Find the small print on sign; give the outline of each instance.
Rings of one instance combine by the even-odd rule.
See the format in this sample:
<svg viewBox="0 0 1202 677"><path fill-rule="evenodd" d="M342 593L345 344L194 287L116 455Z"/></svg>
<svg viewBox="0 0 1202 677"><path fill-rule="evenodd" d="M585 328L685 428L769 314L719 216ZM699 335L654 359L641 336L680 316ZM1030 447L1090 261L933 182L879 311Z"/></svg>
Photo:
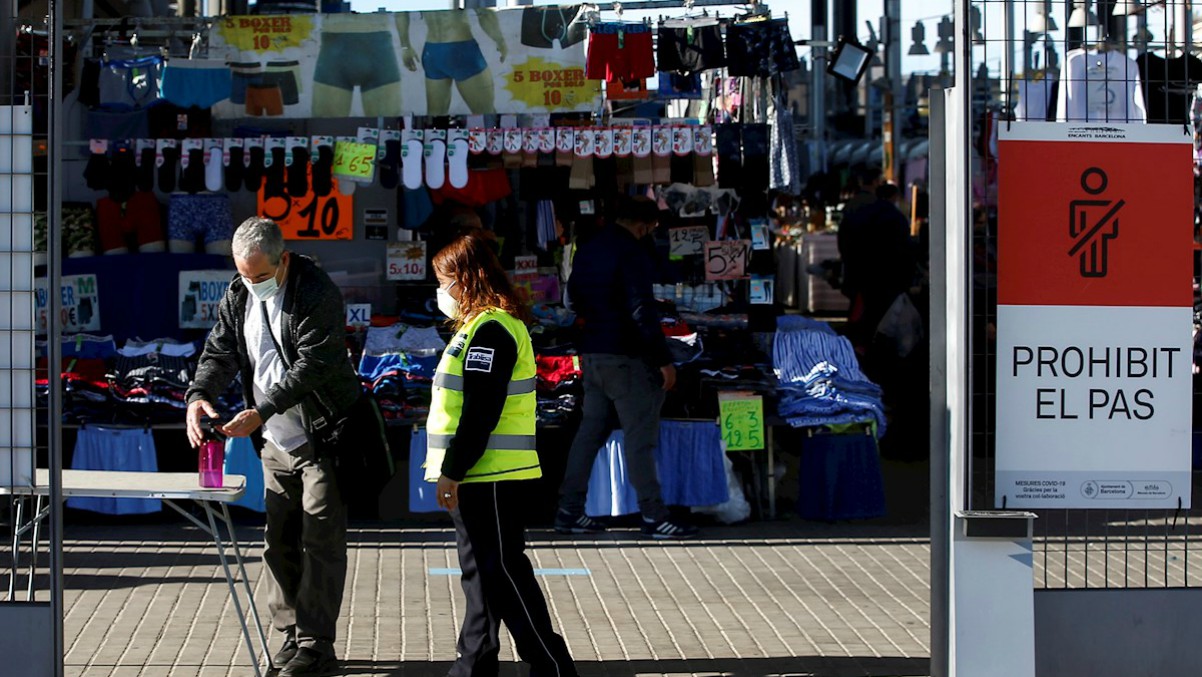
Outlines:
<svg viewBox="0 0 1202 677"><path fill-rule="evenodd" d="M702 255L704 251L704 246L708 239L708 228L704 226L693 226L689 227L674 228L669 230L670 248L670 256Z"/></svg>
<svg viewBox="0 0 1202 677"><path fill-rule="evenodd" d="M218 309L233 276L229 270L200 270L198 271L180 271L179 276L179 290L180 328L211 328L216 324Z"/></svg>
<svg viewBox="0 0 1202 677"><path fill-rule="evenodd" d="M515 279L529 279L537 276L538 272L538 260L537 256L521 256L515 257L515 264L514 275Z"/></svg>
<svg viewBox="0 0 1202 677"><path fill-rule="evenodd" d="M762 277L755 277L753 276L750 281L750 303L754 305L763 305L772 304L774 299L774 277L770 276Z"/></svg>
<svg viewBox="0 0 1202 677"><path fill-rule="evenodd" d="M358 327L365 327L370 326L371 320L371 304L346 304L346 311L347 315L346 322L347 326Z"/></svg>
<svg viewBox="0 0 1202 677"><path fill-rule="evenodd" d="M335 145L335 156L333 173L337 176L358 179L370 180L373 174L377 148L375 144L339 141Z"/></svg>
<svg viewBox="0 0 1202 677"><path fill-rule="evenodd" d="M61 283L60 327L66 332L97 331L101 329L98 285L96 275L84 275L62 276ZM37 330L40 335L48 332L49 296L50 290L46 278L37 278L36 283L35 299ZM21 305L25 305L24 312L28 312L28 296L14 295L12 306L13 317L17 316Z"/></svg>
<svg viewBox="0 0 1202 677"><path fill-rule="evenodd" d="M765 448L763 409L762 396L731 393L729 394L719 394L720 422L721 433L727 451L748 450L759 450Z"/></svg>
<svg viewBox="0 0 1202 677"><path fill-rule="evenodd" d="M258 196L258 215L276 221L287 240L353 240L353 196L342 194L338 189L338 178L332 181L333 189L327 196L319 196L312 191L302 196L266 195L266 182L261 186Z"/></svg>
<svg viewBox="0 0 1202 677"><path fill-rule="evenodd" d="M427 273L427 243L423 241L416 241L412 242L389 243L387 247L387 280L392 281L422 281L426 279Z"/></svg>
<svg viewBox="0 0 1202 677"><path fill-rule="evenodd" d="M751 244L749 240L724 240L705 242L706 281L742 279L746 277L746 266L748 261Z"/></svg>

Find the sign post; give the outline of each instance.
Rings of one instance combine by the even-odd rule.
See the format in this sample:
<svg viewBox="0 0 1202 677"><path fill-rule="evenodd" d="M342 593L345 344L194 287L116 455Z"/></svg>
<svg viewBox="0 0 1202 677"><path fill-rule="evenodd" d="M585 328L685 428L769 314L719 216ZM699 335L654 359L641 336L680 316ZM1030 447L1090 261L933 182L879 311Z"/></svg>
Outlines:
<svg viewBox="0 0 1202 677"><path fill-rule="evenodd" d="M1000 183L997 354L997 506L1015 508L1190 508L1191 499L1192 323L1192 140L1178 127L1162 125L1017 123L1002 131L999 146Z"/></svg>

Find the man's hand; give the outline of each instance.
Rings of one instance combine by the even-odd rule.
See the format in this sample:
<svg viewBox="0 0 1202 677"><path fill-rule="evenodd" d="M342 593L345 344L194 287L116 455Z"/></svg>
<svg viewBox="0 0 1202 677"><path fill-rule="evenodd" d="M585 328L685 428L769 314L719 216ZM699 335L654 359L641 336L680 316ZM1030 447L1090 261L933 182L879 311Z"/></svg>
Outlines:
<svg viewBox="0 0 1202 677"><path fill-rule="evenodd" d="M196 400L188 405L186 416L186 427L189 441L194 448L198 448L203 443L204 433L202 425L202 417L207 416L212 419L219 419L219 414L209 402L204 400Z"/></svg>
<svg viewBox="0 0 1202 677"><path fill-rule="evenodd" d="M407 46L402 48L401 54L403 64L407 70L414 72L417 70L418 64L418 58L412 46Z"/></svg>
<svg viewBox="0 0 1202 677"><path fill-rule="evenodd" d="M499 60L502 64L506 61L508 53L508 48L506 43L503 39L497 43L497 49L499 53Z"/></svg>
<svg viewBox="0 0 1202 677"><path fill-rule="evenodd" d="M676 383L676 370L674 365L669 364L660 368L663 380L662 388L665 392L670 391L673 389Z"/></svg>
<svg viewBox="0 0 1202 677"><path fill-rule="evenodd" d="M438 480L436 488L436 494L438 505L449 511L458 508L458 488L460 483L445 476L441 475Z"/></svg>
<svg viewBox="0 0 1202 677"><path fill-rule="evenodd" d="M237 415L228 423L221 428L222 432L231 437L244 437L248 436L260 427L263 422L261 417L257 411L253 409L248 409L241 412Z"/></svg>

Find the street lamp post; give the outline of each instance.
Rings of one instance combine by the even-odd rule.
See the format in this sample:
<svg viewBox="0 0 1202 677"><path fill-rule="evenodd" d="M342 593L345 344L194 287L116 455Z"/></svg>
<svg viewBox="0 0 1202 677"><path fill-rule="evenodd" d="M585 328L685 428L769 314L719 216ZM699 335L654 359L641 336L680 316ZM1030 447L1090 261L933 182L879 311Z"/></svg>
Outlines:
<svg viewBox="0 0 1202 677"><path fill-rule="evenodd" d="M897 156L898 138L901 133L901 107L904 100L904 89L902 79L902 67L901 0L885 0L884 9L885 13L886 75L889 87L886 97L885 113L886 117L883 132L884 139L883 170L887 181L897 183L900 179L899 160Z"/></svg>
<svg viewBox="0 0 1202 677"><path fill-rule="evenodd" d="M828 23L827 0L813 0L811 8L813 52L812 81L810 120L819 168L820 172L826 170L826 100L827 74L826 70L828 35Z"/></svg>

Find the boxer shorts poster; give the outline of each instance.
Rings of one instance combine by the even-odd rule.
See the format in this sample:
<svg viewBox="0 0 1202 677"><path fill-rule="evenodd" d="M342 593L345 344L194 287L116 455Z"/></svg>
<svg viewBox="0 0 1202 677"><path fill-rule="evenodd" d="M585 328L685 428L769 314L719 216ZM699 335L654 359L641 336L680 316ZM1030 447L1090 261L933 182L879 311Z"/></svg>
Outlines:
<svg viewBox="0 0 1202 677"><path fill-rule="evenodd" d="M233 75L230 95L213 108L216 118L320 118L416 115L523 114L593 110L599 102L600 84L584 78L587 31L581 6L542 7L359 14L242 16L222 18L213 28L209 57L226 61Z"/></svg>

